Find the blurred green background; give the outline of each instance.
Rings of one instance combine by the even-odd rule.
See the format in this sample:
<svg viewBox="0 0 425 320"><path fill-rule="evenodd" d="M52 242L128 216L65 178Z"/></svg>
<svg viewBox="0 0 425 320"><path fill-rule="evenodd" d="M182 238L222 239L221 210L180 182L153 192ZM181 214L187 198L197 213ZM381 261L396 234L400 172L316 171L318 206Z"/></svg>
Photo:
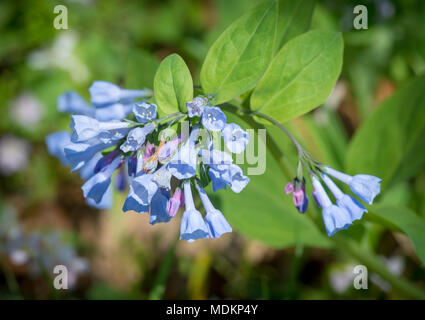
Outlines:
<svg viewBox="0 0 425 320"><path fill-rule="evenodd" d="M210 45L226 27L260 0L183 0L113 1L87 0L39 1L0 1L0 299L40 299L70 298L87 299L197 299L220 298L243 299L385 299L408 298L377 274L369 272L369 290L355 290L352 285L353 267L361 263L340 249L321 244L298 245L260 241L259 233L239 226L238 215L230 216L235 231L216 240L199 240L192 244L177 240L180 219L173 219L169 224L150 226L147 215L121 212L121 207L126 194L115 194L114 209L102 212L86 206L80 187L81 180L47 153L44 139L46 134L69 127L69 116L58 113L56 106L57 96L70 88L88 99L88 88L93 80L107 80L128 88L152 87L155 72L160 60L172 52L178 52L190 67L195 84L199 84L199 69ZM291 122L288 126L316 158L337 168L343 168L350 138L374 110L402 84L425 72L425 3L420 0L393 1L387 0L362 1L369 11L369 29L353 30L353 8L359 1L323 1L316 1L311 27L344 31L344 63L341 77L326 103L312 112ZM401 276L425 288L425 269L406 234L364 220L348 231L379 258L396 277ZM415 175L388 188L381 197L381 203L403 205L412 209L422 222L425 218L425 170L422 166ZM62 263L71 269L70 290L58 291L52 288L53 266ZM59 4L68 7L68 30L55 30L53 8ZM286 179L274 191L276 197L287 197L283 191ZM245 215L262 214L235 208ZM283 152L291 146L285 140Z"/></svg>

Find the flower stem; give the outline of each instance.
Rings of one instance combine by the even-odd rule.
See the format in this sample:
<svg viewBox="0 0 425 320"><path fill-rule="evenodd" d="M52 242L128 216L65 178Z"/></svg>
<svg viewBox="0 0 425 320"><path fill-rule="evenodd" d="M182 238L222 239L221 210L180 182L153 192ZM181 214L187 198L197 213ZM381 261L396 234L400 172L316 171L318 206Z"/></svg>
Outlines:
<svg viewBox="0 0 425 320"><path fill-rule="evenodd" d="M260 112L256 111L253 111L249 112L249 114L257 116L267 120L278 127L280 129L287 135L297 148L299 154L301 155L304 153L304 149L302 147L292 134L282 125L276 120L269 116Z"/></svg>

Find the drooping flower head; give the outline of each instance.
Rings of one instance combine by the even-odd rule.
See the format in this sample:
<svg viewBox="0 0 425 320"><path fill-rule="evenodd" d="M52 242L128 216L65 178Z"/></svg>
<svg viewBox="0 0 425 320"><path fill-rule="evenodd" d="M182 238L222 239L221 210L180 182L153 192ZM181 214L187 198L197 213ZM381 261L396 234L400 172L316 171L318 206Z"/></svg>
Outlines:
<svg viewBox="0 0 425 320"><path fill-rule="evenodd" d="M186 206L181 221L181 238L190 242L207 237L215 238L232 230L222 213L213 207L203 188L199 189L200 196L207 213L205 217L195 208L192 196L191 183L195 183L202 174L206 183L212 183L214 191L228 187L237 193L241 192L250 181L238 165L234 164L231 154L214 148L213 138L223 138L229 150L234 153L243 151L249 140L247 133L235 124L226 124L227 117L219 107L209 105L210 97L199 96L186 103L187 113L178 112L157 119L157 105L148 100L137 101L138 98L146 98L150 90L126 90L106 81L95 81L90 88L91 105L75 92L66 92L58 100L58 110L71 114L71 132L64 132L51 135L46 140L50 152L58 157L65 164L70 166L72 171L77 171L85 181L82 188L88 204L100 209L112 206L112 190L129 191L123 206L123 211L150 212L150 224L167 222L178 213L179 207ZM191 118L186 132L183 125L177 127L180 131L168 142L161 133L169 135L164 130L183 119Z"/></svg>

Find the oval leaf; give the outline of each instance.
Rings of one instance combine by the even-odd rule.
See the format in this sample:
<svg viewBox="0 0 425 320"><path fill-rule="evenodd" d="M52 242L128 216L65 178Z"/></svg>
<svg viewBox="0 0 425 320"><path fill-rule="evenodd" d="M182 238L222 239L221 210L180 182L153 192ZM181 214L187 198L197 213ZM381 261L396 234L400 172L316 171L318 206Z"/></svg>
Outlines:
<svg viewBox="0 0 425 320"><path fill-rule="evenodd" d="M352 173L368 173L373 174L383 179L382 183L383 188L411 177L425 166L425 75L412 81L395 92L391 97L384 101L380 107L372 113L356 133L349 147L347 158L347 172Z"/></svg>
<svg viewBox="0 0 425 320"><path fill-rule="evenodd" d="M343 41L340 33L332 31L313 30L291 40L284 46L273 60L265 74L256 87L251 97L251 109L260 111L282 122L286 121L303 114L318 106L326 100L332 90L341 71L343 51Z"/></svg>
<svg viewBox="0 0 425 320"><path fill-rule="evenodd" d="M277 36L278 44L277 49L279 49L287 42L293 38L305 32L309 29L311 22L312 15L314 10L315 0L280 0L279 5L279 18L278 23Z"/></svg>
<svg viewBox="0 0 425 320"><path fill-rule="evenodd" d="M172 54L164 59L159 66L154 79L154 88L155 100L158 105L165 113L169 114L180 111L186 112L185 103L193 98L193 81L190 72L183 59L178 54Z"/></svg>
<svg viewBox="0 0 425 320"><path fill-rule="evenodd" d="M243 93L253 87L263 74L271 60L274 48L276 29L278 8L277 1L269 1L246 14L229 26L215 42L210 49L207 55L201 70L201 81L204 92L214 95L214 103L219 104L229 100Z"/></svg>

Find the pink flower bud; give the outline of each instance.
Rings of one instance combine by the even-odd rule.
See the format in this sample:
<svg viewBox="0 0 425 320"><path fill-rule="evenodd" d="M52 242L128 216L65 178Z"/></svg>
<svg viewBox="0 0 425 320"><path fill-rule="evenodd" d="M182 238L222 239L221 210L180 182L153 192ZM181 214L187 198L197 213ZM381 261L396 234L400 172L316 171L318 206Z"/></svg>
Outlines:
<svg viewBox="0 0 425 320"><path fill-rule="evenodd" d="M305 197L305 193L303 189L298 189L293 192L293 201L295 206L300 206L303 202Z"/></svg>
<svg viewBox="0 0 425 320"><path fill-rule="evenodd" d="M181 189L177 187L173 195L169 200L167 206L167 210L168 216L173 217L177 214L178 210L181 205L181 201L183 193Z"/></svg>
<svg viewBox="0 0 425 320"><path fill-rule="evenodd" d="M285 191L286 194L289 194L293 192L294 191L294 187L292 182L289 182L285 187L284 191Z"/></svg>
<svg viewBox="0 0 425 320"><path fill-rule="evenodd" d="M150 157L154 152L155 146L154 144L148 143L146 147L146 149L145 156L146 156Z"/></svg>

